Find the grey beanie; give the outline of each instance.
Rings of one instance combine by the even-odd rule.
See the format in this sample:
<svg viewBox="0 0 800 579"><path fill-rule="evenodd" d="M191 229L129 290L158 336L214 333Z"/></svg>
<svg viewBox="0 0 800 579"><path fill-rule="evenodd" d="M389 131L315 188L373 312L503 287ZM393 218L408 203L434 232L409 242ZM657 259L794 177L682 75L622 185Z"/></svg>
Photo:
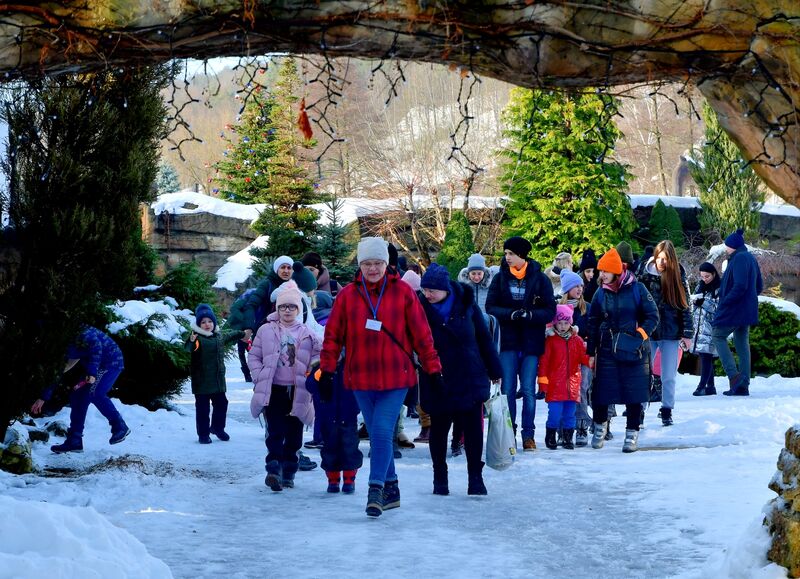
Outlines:
<svg viewBox="0 0 800 579"><path fill-rule="evenodd" d="M485 270L486 266L485 258L479 253L475 253L470 256L468 260L467 268L468 272L476 270Z"/></svg>

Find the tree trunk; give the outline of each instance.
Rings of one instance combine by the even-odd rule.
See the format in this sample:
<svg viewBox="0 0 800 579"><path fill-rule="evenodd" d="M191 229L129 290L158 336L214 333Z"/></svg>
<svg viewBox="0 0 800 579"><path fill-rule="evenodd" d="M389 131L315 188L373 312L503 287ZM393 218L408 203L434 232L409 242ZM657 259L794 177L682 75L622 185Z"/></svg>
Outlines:
<svg viewBox="0 0 800 579"><path fill-rule="evenodd" d="M152 2L126 0L98 5L80 0L64 0L59 4L4 4L0 32L0 70L14 76L79 71L134 64L148 64L173 58L264 54L273 51L447 63L523 86L570 87L605 86L653 81L694 81L721 117L722 124L770 187L791 203L800 201L798 106L800 96L800 21L797 17L797 0L664 0L640 3L567 3L560 0L506 3L447 3L398 0L340 2L331 0L258 3L251 0L216 2Z"/></svg>

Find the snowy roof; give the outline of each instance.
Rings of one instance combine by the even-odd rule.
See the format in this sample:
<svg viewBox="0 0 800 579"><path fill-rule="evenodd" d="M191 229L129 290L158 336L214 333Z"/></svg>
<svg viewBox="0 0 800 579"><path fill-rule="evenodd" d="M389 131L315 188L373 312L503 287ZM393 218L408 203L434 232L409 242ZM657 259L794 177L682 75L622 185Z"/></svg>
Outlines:
<svg viewBox="0 0 800 579"><path fill-rule="evenodd" d="M224 200L190 190L161 195L150 205L157 216L164 211L174 214L208 213L254 222L265 208L264 204L247 205Z"/></svg>
<svg viewBox="0 0 800 579"><path fill-rule="evenodd" d="M628 195L630 202L632 208L654 206L660 199L665 205L679 208L700 208L700 204L697 197L688 196L684 197L652 195ZM766 204L761 208L761 213L794 217L800 217L800 208L794 206L789 204Z"/></svg>

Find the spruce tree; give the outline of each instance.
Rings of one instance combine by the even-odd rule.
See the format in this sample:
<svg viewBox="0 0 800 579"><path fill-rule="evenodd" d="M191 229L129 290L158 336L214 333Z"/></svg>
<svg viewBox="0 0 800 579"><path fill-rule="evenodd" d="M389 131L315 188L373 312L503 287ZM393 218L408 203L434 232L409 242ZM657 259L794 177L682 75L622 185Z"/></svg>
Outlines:
<svg viewBox="0 0 800 579"><path fill-rule="evenodd" d="M436 259L437 263L447 268L451 279L456 280L461 269L466 267L469 256L475 253L475 248L472 231L467 218L463 212L456 212L446 227L445 238L441 250Z"/></svg>
<svg viewBox="0 0 800 579"><path fill-rule="evenodd" d="M660 198L656 203L652 210L649 222L649 242L654 245L663 240L669 239L678 248L684 245L684 238L682 225L679 214L674 207L665 205Z"/></svg>
<svg viewBox="0 0 800 579"><path fill-rule="evenodd" d="M500 153L505 159L501 180L502 190L509 197L507 234L525 236L533 245L532 256L546 264L563 250L579 256L585 249L602 250L628 239L637 226L626 194L628 173L626 167L611 158L620 133L612 121L617 112L618 102L609 95L593 92L553 92L517 88L512 90L510 102L503 114L507 144Z"/></svg>
<svg viewBox="0 0 800 579"><path fill-rule="evenodd" d="M703 107L702 115L706 126L705 133L705 141L699 151L693 151L693 161L690 165L691 174L698 186L701 209L699 220L704 234L713 241L720 240L729 233L740 227L745 230L745 236L751 240L759 236L760 210L763 205L765 196L760 177L745 162L738 148L721 128L715 112L706 102Z"/></svg>
<svg viewBox="0 0 800 579"><path fill-rule="evenodd" d="M342 223L341 212L344 205L343 201L335 196L325 203L327 208L326 215L328 222L319 226L318 236L313 246L315 251L320 255L332 278L340 280L349 281L355 272L351 262L354 248L354 243L348 240L350 232L348 227Z"/></svg>
<svg viewBox="0 0 800 579"><path fill-rule="evenodd" d="M181 188L178 174L174 167L166 161L162 161L159 166L158 172L155 183L157 195L161 195L165 194L178 192Z"/></svg>
<svg viewBox="0 0 800 579"><path fill-rule="evenodd" d="M235 201L267 204L254 226L255 230L270 237L266 253L273 256L284 254L296 256L306 251L316 231L317 211L309 206L325 199L317 190L318 185L311 180L305 167L302 151L314 145L314 141L307 141L300 132L297 123L300 81L294 59L288 57L282 61L273 90L268 94L264 88L256 87L235 130L239 142L228 147L226 158L217 164L220 175L217 182L220 193Z"/></svg>

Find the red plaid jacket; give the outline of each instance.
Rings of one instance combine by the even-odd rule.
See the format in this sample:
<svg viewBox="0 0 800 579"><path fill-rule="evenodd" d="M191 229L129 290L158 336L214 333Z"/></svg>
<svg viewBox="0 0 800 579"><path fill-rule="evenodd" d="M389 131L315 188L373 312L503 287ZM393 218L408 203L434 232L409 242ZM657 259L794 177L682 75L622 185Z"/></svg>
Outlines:
<svg viewBox="0 0 800 579"><path fill-rule="evenodd" d="M320 369L325 372L335 373L342 347L346 352L344 376L345 386L352 390L388 390L415 386L417 380L416 371L409 357L412 352L416 352L423 370L428 373L441 372L441 366L424 311L415 292L394 273L387 272L387 282L385 291L376 316L400 344L396 344L385 332L366 329L366 321L373 316L364 294L361 272L357 274L355 281L342 288L336 298L326 326L323 347L320 359ZM373 286L367 284L372 302L375 307L383 280Z"/></svg>

